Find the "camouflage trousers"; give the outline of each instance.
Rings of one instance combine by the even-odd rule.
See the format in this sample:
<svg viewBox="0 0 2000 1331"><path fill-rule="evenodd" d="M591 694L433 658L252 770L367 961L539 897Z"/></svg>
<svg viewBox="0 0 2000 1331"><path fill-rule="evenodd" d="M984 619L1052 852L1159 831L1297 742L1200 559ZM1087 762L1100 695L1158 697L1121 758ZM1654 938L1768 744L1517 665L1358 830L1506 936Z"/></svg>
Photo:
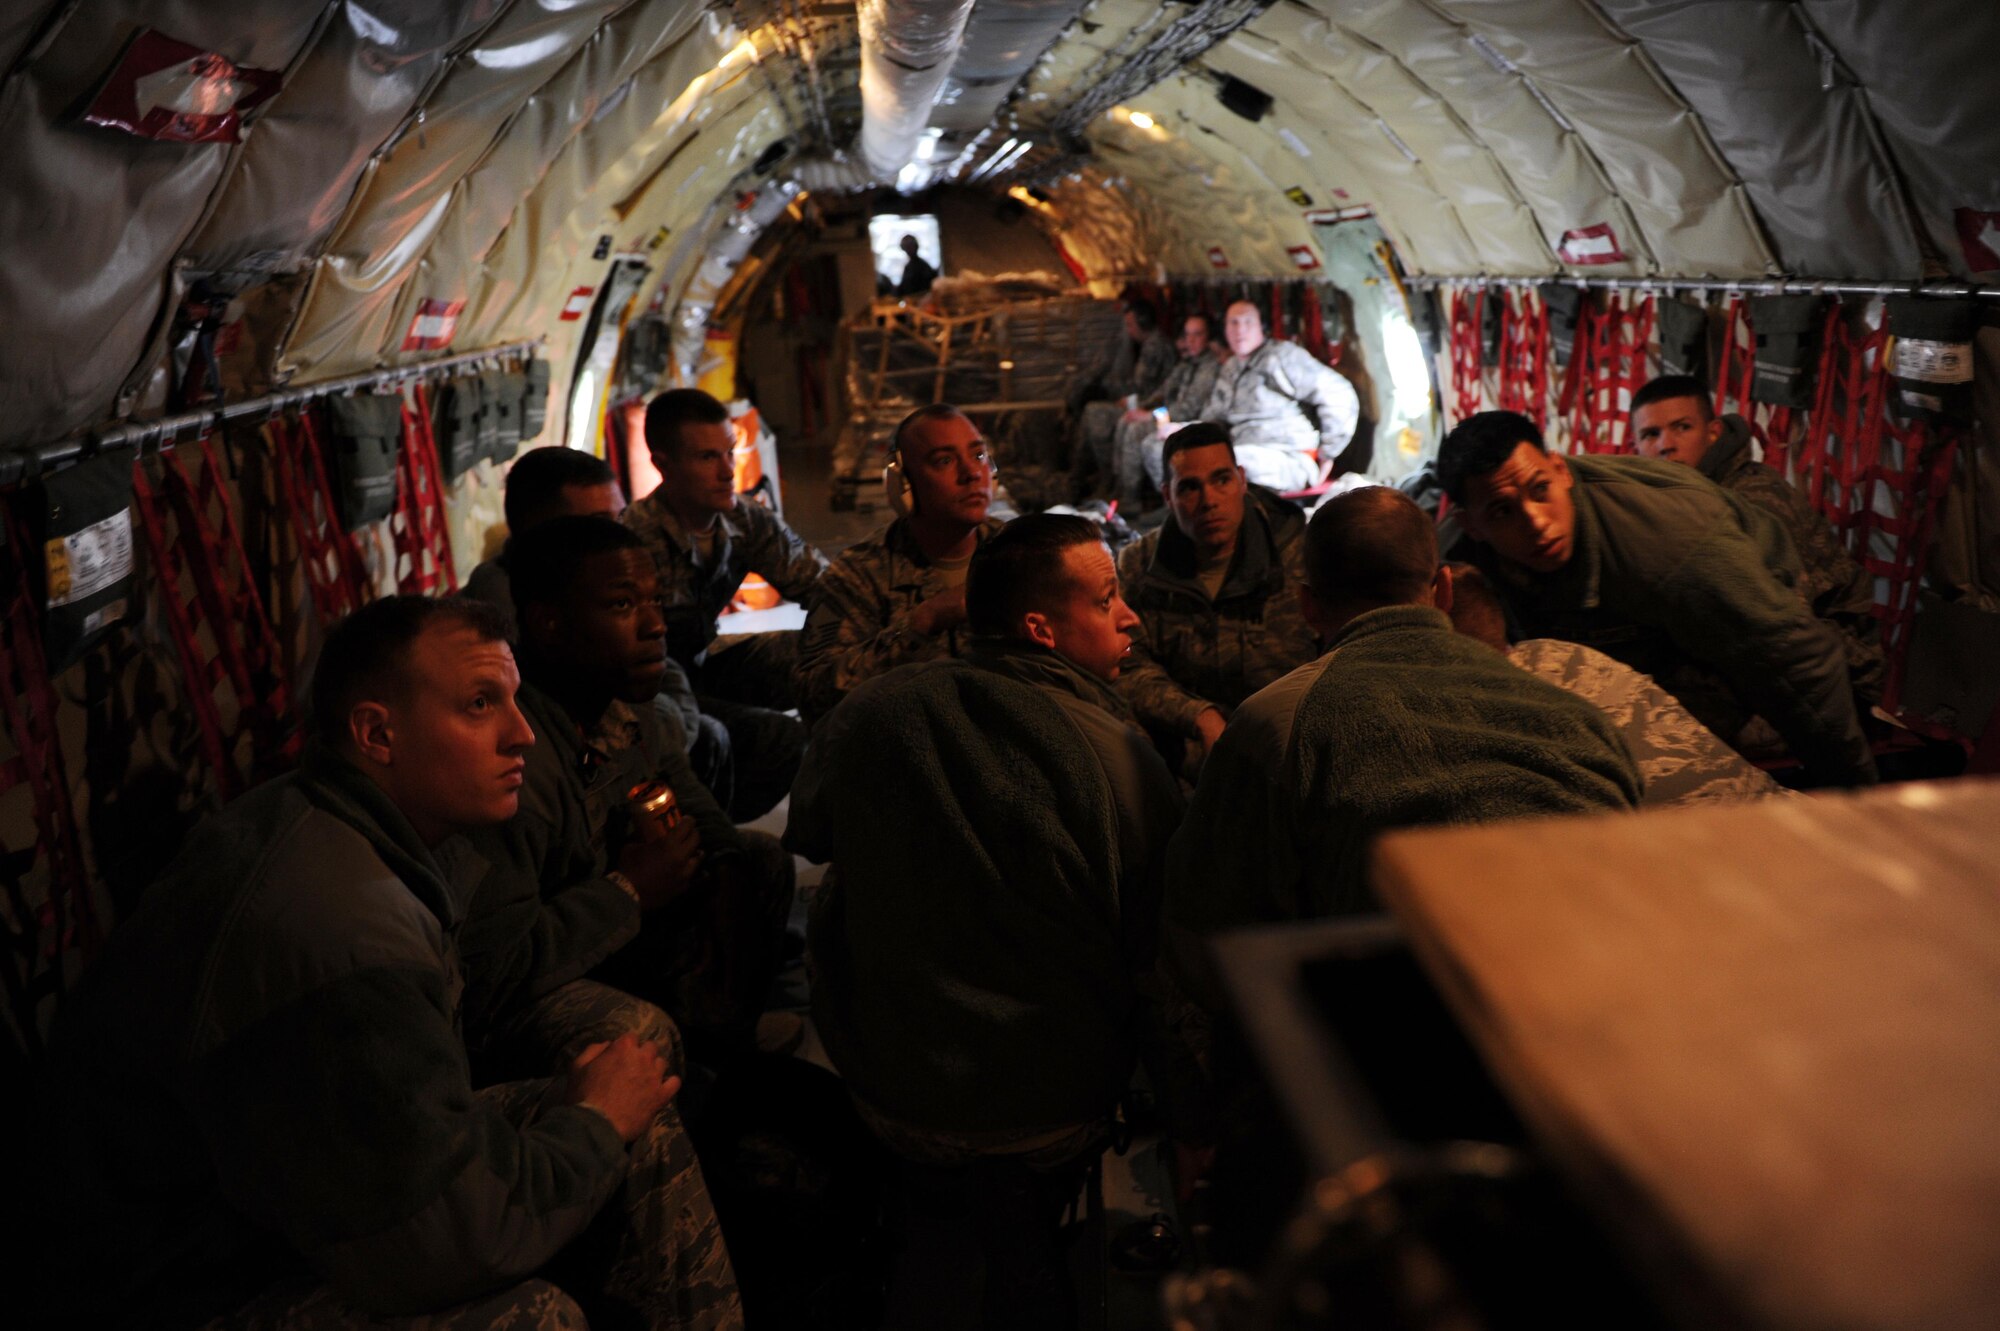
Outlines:
<svg viewBox="0 0 2000 1331"><path fill-rule="evenodd" d="M1124 410L1122 402L1094 401L1084 405L1077 418L1072 455L1072 476L1084 494L1108 494L1115 482L1114 463L1114 441ZM1088 489L1082 486L1087 477L1089 481Z"/></svg>
<svg viewBox="0 0 2000 1331"><path fill-rule="evenodd" d="M537 1278L438 1312L402 1317L381 1317L366 1313L342 1301L328 1285L279 1287L229 1316L210 1322L204 1331L345 1331L362 1328L379 1328L383 1331L581 1331L589 1325L583 1311L561 1288Z"/></svg>
<svg viewBox="0 0 2000 1331"><path fill-rule="evenodd" d="M1309 448L1303 449L1271 443L1239 443L1234 446L1237 460L1249 481L1285 494L1310 488L1319 482L1319 468Z"/></svg>
<svg viewBox="0 0 2000 1331"><path fill-rule="evenodd" d="M1138 504L1157 493L1164 480L1163 441L1159 436L1159 428L1152 416L1142 420L1120 421L1117 427L1113 449L1113 462L1116 486L1114 497L1128 504Z"/></svg>
<svg viewBox="0 0 2000 1331"><path fill-rule="evenodd" d="M733 1331L744 1323L733 1269L700 1169L675 1107L670 1104L628 1149L629 1168L622 1193L556 1261L554 1274L593 1307L617 1310L617 1321L664 1331ZM206 1331L560 1331L589 1325L577 1301L550 1280L533 1279L450 1308L415 1316L383 1317L353 1307L326 1286L281 1286L207 1327ZM602 984L577 980L533 1002L503 1025L482 1064L485 1071L564 1069L586 1047L630 1032L660 1045L671 1075L681 1075L684 1065L677 1029L660 1009ZM542 1111L562 1104L563 1076L504 1081L479 1092L519 1125L529 1126Z"/></svg>

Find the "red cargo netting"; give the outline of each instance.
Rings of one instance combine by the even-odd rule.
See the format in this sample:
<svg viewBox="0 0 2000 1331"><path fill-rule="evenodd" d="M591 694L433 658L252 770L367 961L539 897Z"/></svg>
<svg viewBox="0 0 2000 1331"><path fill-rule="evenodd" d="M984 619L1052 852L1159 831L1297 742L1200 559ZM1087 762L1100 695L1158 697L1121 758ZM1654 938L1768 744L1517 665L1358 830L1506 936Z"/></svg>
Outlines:
<svg viewBox="0 0 2000 1331"><path fill-rule="evenodd" d="M407 397L402 408L403 442L398 461L396 510L389 524L394 537L397 588L400 593L429 595L457 591L458 583L451 551L443 480L432 430L427 390L420 383L415 389L414 411Z"/></svg>
<svg viewBox="0 0 2000 1331"><path fill-rule="evenodd" d="M1571 362L1563 388L1560 409L1568 419L1571 452L1630 453L1629 420L1631 398L1650 378L1648 346L1653 332L1654 298L1615 290L1604 293L1602 307L1587 297L1582 305Z"/></svg>
<svg viewBox="0 0 2000 1331"><path fill-rule="evenodd" d="M135 507L199 729L203 755L215 776L218 793L225 801L296 760L301 737L293 718L277 640L248 566L221 467L209 438L191 445L200 455L202 473L199 481L190 475L180 446L159 454L164 505L142 459L134 462ZM216 691L226 681L233 696L234 721L226 721ZM239 759L246 736L250 740L247 768Z"/></svg>
<svg viewBox="0 0 2000 1331"><path fill-rule="evenodd" d="M1515 293L1499 293L1504 303L1503 312L1499 399L1501 409L1525 414L1541 429L1546 429L1548 399L1549 317L1547 307L1535 290L1522 290Z"/></svg>
<svg viewBox="0 0 2000 1331"><path fill-rule="evenodd" d="M1461 421L1481 410L1483 403L1482 327L1485 292L1470 293L1456 289L1450 296L1449 313L1449 346L1452 374L1452 408L1455 420Z"/></svg>
<svg viewBox="0 0 2000 1331"><path fill-rule="evenodd" d="M1720 355L1715 404L1717 415L1733 411L1744 419L1762 449L1763 461L1782 473L1791 474L1794 434L1799 423L1793 408L1756 401L1751 394L1755 376L1756 340L1746 300L1733 296L1725 308L1725 333ZM1823 353L1819 372L1825 376L1827 364ZM1839 319L1838 305L1829 314L1829 319Z"/></svg>
<svg viewBox="0 0 2000 1331"><path fill-rule="evenodd" d="M0 711L11 753L0 764L0 802L28 801L36 840L22 847L0 843L0 891L4 891L6 954L0 972L23 1045L32 1053L41 1049L39 1021L41 1003L60 994L65 987L64 953L77 952L87 959L101 938L92 910L79 830L56 723L57 697L48 673L42 646L42 624L17 506L10 505L5 519L9 534L4 606L0 608Z"/></svg>
<svg viewBox="0 0 2000 1331"><path fill-rule="evenodd" d="M309 410L293 421L273 420L267 432L278 475L281 498L300 551L319 624L323 629L369 601L369 582L362 556L351 535L345 530L329 479L314 417Z"/></svg>

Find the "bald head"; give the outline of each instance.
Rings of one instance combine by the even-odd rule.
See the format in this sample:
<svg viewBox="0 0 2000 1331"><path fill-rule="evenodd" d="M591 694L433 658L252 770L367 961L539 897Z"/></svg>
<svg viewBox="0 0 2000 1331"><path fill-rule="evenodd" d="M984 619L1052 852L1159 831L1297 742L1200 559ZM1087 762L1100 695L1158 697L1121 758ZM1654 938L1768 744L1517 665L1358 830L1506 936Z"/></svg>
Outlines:
<svg viewBox="0 0 2000 1331"><path fill-rule="evenodd" d="M1346 493L1323 504L1310 521L1305 539L1306 615L1326 637L1352 618L1371 609L1408 604L1449 608L1449 576L1440 570L1435 524L1417 505L1397 489L1373 485Z"/></svg>

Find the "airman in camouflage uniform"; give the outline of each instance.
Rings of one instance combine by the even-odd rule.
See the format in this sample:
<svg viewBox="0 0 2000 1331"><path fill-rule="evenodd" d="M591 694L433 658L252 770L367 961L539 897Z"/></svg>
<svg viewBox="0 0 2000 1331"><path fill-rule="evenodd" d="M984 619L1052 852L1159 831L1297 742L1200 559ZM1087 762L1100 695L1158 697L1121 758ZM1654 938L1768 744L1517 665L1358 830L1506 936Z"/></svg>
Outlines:
<svg viewBox="0 0 2000 1331"><path fill-rule="evenodd" d="M1174 369L1176 353L1172 343L1157 329L1156 318L1148 306L1132 305L1125 310L1123 335L1117 339L1109 355L1079 375L1071 384L1067 394L1068 413L1075 426L1074 471L1080 480L1088 469L1096 471L1098 488L1109 489L1116 481L1114 439L1126 409L1125 398L1149 398L1158 392Z"/></svg>
<svg viewBox="0 0 2000 1331"><path fill-rule="evenodd" d="M1137 501L1163 483L1162 453L1164 441L1150 412L1165 407L1170 421L1185 423L1195 421L1213 393L1224 362L1215 350L1207 315L1196 314L1186 317L1177 346L1181 356L1159 390L1141 399L1142 419L1121 420L1113 447L1119 499Z"/></svg>
<svg viewBox="0 0 2000 1331"><path fill-rule="evenodd" d="M519 813L505 833L506 858L522 880L539 890L529 908L546 906L565 912L577 962L555 978L588 973L655 1000L695 1034L729 1046L745 1043L777 966L794 892L793 862L774 836L739 830L696 778L683 750L651 707L614 700L586 734L550 695L524 680L517 699L540 741L530 753ZM695 892L731 897L737 926L724 930L696 913L696 900L673 902L641 927L638 905L609 874L635 830L626 795L636 786L657 781L671 787L681 810L700 830L702 880ZM518 925L491 924L503 910L495 898L502 889L490 878L467 932L468 950L493 951L492 933L518 934ZM503 1006L507 997L468 990L468 1004ZM540 984L548 984L550 957L538 951ZM514 976L488 963L494 983L509 983ZM528 887L517 884L511 894L525 897Z"/></svg>
<svg viewBox="0 0 2000 1331"><path fill-rule="evenodd" d="M912 624L912 613L922 604L950 590L953 582L925 556L910 533L910 519L901 518L841 554L820 580L817 601L803 628L797 686L802 714L813 721L827 713L856 686L895 667L914 662L962 655L970 637L962 623L935 633L923 633ZM1003 525L1001 519L987 518L978 529L981 542Z"/></svg>
<svg viewBox="0 0 2000 1331"><path fill-rule="evenodd" d="M1748 503L1771 514L1788 533L1802 565L1796 589L1814 616L1832 627L1840 639L1857 702L1863 708L1880 699L1885 666L1871 578L1822 515L1775 469L1754 459L1750 426L1738 415L1714 416L1705 386L1686 376L1665 376L1648 383L1633 399L1632 432L1638 454L1686 464Z"/></svg>
<svg viewBox="0 0 2000 1331"><path fill-rule="evenodd" d="M691 678L702 718L719 721L727 731L732 788L728 793L730 813L746 822L769 810L788 791L804 746L804 727L783 712L792 706L798 635L793 630L718 637L717 620L749 573L756 573L786 598L808 605L826 560L768 508L737 498L733 465L734 436L726 408L705 392L682 388L660 394L648 405L645 430L649 451L663 478L657 489L625 510L621 520L644 540L655 562L667 616L667 649Z"/></svg>
<svg viewBox="0 0 2000 1331"><path fill-rule="evenodd" d="M696 1041L713 1041L719 1053L746 1047L781 952L793 885L791 862L771 838L739 833L691 770L684 748L652 703L659 678L662 621L652 564L639 537L607 519L560 518L515 538L513 584L521 630L519 706L539 740L526 754L518 813L503 828L475 835L474 843L493 867L482 883L462 944L476 963L466 999L470 1023L481 1024L586 973L661 1004ZM690 828L655 839L637 824L626 803L633 788L658 781L670 787Z"/></svg>
<svg viewBox="0 0 2000 1331"><path fill-rule="evenodd" d="M1235 705L1318 655L1317 640L1299 608L1305 517L1300 509L1269 490L1246 483L1231 458L1226 431L1212 423L1196 423L1169 440L1167 496L1174 518L1121 553L1118 566L1123 596L1142 622L1117 685L1155 740L1176 737L1207 745ZM1227 561L1217 582L1217 569L1203 570L1204 549Z"/></svg>
<svg viewBox="0 0 2000 1331"><path fill-rule="evenodd" d="M1281 491L1305 490L1318 482L1321 462L1335 461L1355 436L1359 418L1359 395L1345 377L1297 344L1270 340L1264 330L1261 311L1248 301L1231 304L1224 322L1232 358L1222 369L1212 396L1199 413L1201 419L1228 424L1240 464L1253 482Z"/></svg>
<svg viewBox="0 0 2000 1331"><path fill-rule="evenodd" d="M1721 418L1722 434L1705 454L1697 469L1720 485L1775 516L1790 534L1803 564L1797 589L1817 617L1838 631L1857 698L1865 706L1880 699L1885 665L1877 618L1873 614L1874 593L1872 580L1822 515L1772 467L1752 459L1750 429L1734 414Z"/></svg>

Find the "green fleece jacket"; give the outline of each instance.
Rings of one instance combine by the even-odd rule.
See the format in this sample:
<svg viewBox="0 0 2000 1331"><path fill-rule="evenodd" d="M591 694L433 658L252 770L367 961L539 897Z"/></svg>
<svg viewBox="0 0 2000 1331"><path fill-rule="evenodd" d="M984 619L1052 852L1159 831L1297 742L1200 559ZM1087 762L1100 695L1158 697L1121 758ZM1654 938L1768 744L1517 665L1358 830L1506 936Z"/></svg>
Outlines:
<svg viewBox="0 0 2000 1331"><path fill-rule="evenodd" d="M707 860L716 864L742 852L741 836L693 771L683 746L654 708L613 702L588 733L547 693L524 680L516 699L538 738L528 753L519 810L510 823L469 838L490 867L480 881L464 928L463 947L471 976L466 995L467 1024L476 1048L488 1027L522 1004L586 974L632 939L640 929L640 911L630 895L607 878L631 830L625 796L637 784L661 779L673 789L685 815L696 820Z"/></svg>
<svg viewBox="0 0 2000 1331"><path fill-rule="evenodd" d="M834 1062L861 1100L906 1125L946 1133L1029 1131L1086 1123L1109 1111L1127 1082L1142 1039L1141 978L1151 967L1164 847L1181 810L1177 785L1112 688L1039 647L977 640L972 658L902 667L857 688L822 723L794 789L787 846L834 869L816 899L810 933L814 1021Z"/></svg>
<svg viewBox="0 0 2000 1331"><path fill-rule="evenodd" d="M49 1291L69 1324L166 1325L200 1322L303 1264L359 1308L388 1315L435 1309L518 1281L537 1269L583 1229L625 1176L626 1148L603 1115L579 1106L548 1107L522 1123L473 1090L458 1018L462 984L457 937L466 882L481 869L462 840L429 850L382 792L342 759L315 753L300 770L251 792L197 828L180 857L115 934L65 1011L51 1075L47 1164L62 1174L38 1196L52 1210Z"/></svg>
<svg viewBox="0 0 2000 1331"><path fill-rule="evenodd" d="M1801 573L1796 589L1813 613L1840 635L1856 697L1869 704L1880 698L1885 665L1874 605L1874 582L1819 511L1775 469L1753 458L1751 429L1739 415L1723 415L1721 436L1705 452L1697 467L1700 473L1753 506L1761 507L1784 526L1801 561Z"/></svg>
<svg viewBox="0 0 2000 1331"><path fill-rule="evenodd" d="M1789 535L1771 514L1723 490L1688 466L1639 457L1569 456L1576 516L1572 557L1555 573L1530 573L1475 542L1475 558L1506 599L1523 637L1551 637L1590 645L1662 683L1708 727L1726 738L1739 732L1745 715L1761 715L1783 737L1792 754L1823 779L1855 786L1877 780L1871 753L1861 728L1842 642L1799 597L1800 561ZM1740 708L1737 716L1722 715L1685 681L1710 673L1719 678Z"/></svg>
<svg viewBox="0 0 2000 1331"><path fill-rule="evenodd" d="M1377 909L1366 875L1369 847L1379 833L1397 828L1635 807L1642 787L1634 762L1613 723L1592 705L1517 668L1491 649L1454 631L1446 615L1430 607L1400 606L1366 612L1343 627L1326 655L1245 701L1208 757L1186 819L1170 846L1165 920L1178 936L1202 937L1243 925L1359 913ZM1203 994L1199 975L1183 974L1193 993Z"/></svg>

